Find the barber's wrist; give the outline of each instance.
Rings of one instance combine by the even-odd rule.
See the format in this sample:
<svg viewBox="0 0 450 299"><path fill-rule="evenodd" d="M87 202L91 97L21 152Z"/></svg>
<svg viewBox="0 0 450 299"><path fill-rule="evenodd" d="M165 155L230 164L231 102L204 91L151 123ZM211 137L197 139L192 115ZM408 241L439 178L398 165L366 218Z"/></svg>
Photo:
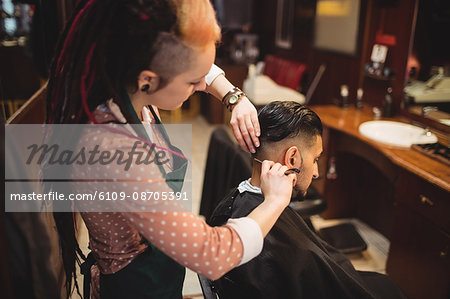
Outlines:
<svg viewBox="0 0 450 299"><path fill-rule="evenodd" d="M235 106L245 97L246 97L245 93L237 87L233 87L222 99L222 103L226 106L229 111L232 111Z"/></svg>

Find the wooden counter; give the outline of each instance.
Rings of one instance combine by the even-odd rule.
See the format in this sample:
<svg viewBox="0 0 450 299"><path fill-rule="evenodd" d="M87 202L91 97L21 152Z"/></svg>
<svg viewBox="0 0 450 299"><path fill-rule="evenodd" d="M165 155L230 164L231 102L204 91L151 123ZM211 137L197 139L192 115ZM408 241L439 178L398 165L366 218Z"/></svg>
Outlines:
<svg viewBox="0 0 450 299"><path fill-rule="evenodd" d="M450 298L450 201L450 167L415 150L395 147L376 142L361 135L358 130L360 124L374 119L370 106L358 111L353 106L346 109L329 105L311 107L320 117L324 126L323 138L324 152L319 162L319 171L321 178L313 183L323 195L328 206L322 217L327 218L356 217L362 220L387 237L390 241L386 271L409 298ZM431 130L444 145L448 142L443 135ZM399 116L387 119L408 123L408 119ZM334 161L335 167L330 167L330 162ZM330 175L330 171L336 169L334 175Z"/></svg>
<svg viewBox="0 0 450 299"><path fill-rule="evenodd" d="M430 158L417 151L411 149L407 149L391 146L374 141L360 134L358 130L360 124L366 121L374 120L373 114L370 107L365 107L361 110L358 110L353 107L347 109L343 109L334 105L327 105L325 106L315 106L311 107L320 117L324 126L341 131L357 138L373 147L381 152L395 164L440 187L445 190L450 192L450 167L436 160ZM403 117L395 117L393 118L381 118L383 119L403 122L408 123L407 119ZM441 143L448 144L442 135L436 132Z"/></svg>

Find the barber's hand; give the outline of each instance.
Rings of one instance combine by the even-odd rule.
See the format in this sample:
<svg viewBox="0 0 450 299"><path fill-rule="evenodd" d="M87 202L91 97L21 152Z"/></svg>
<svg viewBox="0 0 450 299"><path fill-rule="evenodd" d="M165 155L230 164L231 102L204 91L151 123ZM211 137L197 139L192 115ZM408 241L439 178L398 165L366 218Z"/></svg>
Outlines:
<svg viewBox="0 0 450 299"><path fill-rule="evenodd" d="M283 208L288 205L291 199L293 186L295 185L296 179L296 175L293 173L286 175L285 173L288 169L287 167L280 164L265 160L262 164L261 169L261 178L260 176L261 184L261 189L264 196L265 200L272 201L278 205L279 204L283 206Z"/></svg>
<svg viewBox="0 0 450 299"><path fill-rule="evenodd" d="M233 106L232 114L230 122L235 137L239 144L245 151L255 153L255 147L259 147L259 142L260 130L258 118L256 109L245 95L234 108Z"/></svg>

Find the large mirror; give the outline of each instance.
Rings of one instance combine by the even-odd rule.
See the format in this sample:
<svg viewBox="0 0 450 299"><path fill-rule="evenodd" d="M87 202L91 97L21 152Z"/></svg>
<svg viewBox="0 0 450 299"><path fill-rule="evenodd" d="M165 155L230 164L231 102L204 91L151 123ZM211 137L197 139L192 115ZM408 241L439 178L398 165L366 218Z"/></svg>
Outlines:
<svg viewBox="0 0 450 299"><path fill-rule="evenodd" d="M416 10L416 17L413 31L414 35L414 40L410 48L407 73L408 77L405 89L405 98L404 107L407 113L423 119L425 123L435 123L442 128L442 125L450 126L450 40L448 36L450 25L450 1L446 0L419 0Z"/></svg>

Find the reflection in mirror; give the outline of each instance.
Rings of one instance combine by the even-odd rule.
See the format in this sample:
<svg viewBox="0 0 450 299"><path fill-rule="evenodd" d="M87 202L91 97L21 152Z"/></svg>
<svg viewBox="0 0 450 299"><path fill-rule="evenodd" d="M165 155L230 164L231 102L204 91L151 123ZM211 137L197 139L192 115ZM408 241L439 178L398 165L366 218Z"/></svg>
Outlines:
<svg viewBox="0 0 450 299"><path fill-rule="evenodd" d="M450 126L450 41L448 38L448 28L450 28L450 2L447 0L437 0L433 1L419 0L417 10L416 8L417 17L415 27L414 42L409 56L407 69L408 81L404 89L405 95L404 107L410 113Z"/></svg>

